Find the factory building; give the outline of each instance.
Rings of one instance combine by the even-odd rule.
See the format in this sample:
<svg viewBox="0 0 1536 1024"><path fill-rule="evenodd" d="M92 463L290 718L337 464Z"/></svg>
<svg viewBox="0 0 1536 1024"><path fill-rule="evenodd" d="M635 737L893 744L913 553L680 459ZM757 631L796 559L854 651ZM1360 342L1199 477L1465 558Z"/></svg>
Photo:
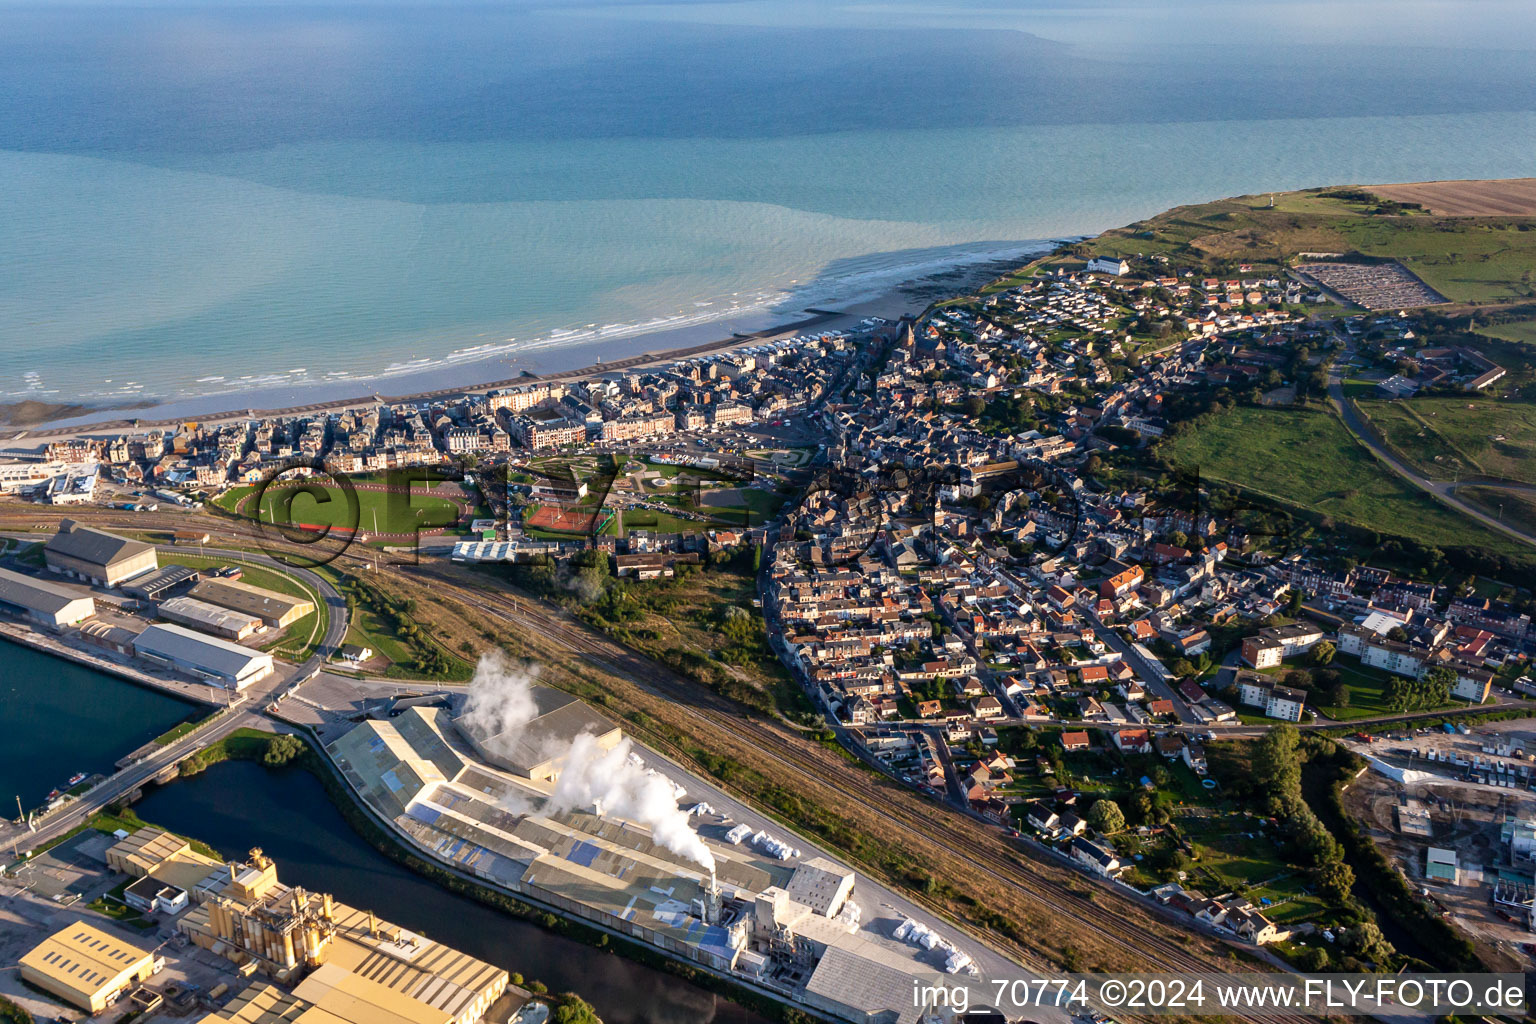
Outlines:
<svg viewBox="0 0 1536 1024"><path fill-rule="evenodd" d="M551 752L561 750L582 733L591 733L603 750L613 749L622 738L621 730L578 698L564 692L543 686L531 686L530 691L537 709L536 717L514 734L488 734L473 727L469 718L461 717L455 723L461 733L480 758L524 778L547 781L554 781L557 767Z"/></svg>
<svg viewBox="0 0 1536 1024"><path fill-rule="evenodd" d="M136 653L141 657L182 671L218 685L237 690L264 679L275 671L272 656L213 637L201 635L182 626L171 624L154 624L143 631L135 641Z"/></svg>
<svg viewBox="0 0 1536 1024"><path fill-rule="evenodd" d="M81 525L66 519L61 522L58 532L46 543L44 549L45 563L49 569L85 580L97 586L113 587L156 569L158 562L155 548L151 545Z"/></svg>
<svg viewBox="0 0 1536 1024"><path fill-rule="evenodd" d="M249 987L218 1014L206 1018L212 1024L248 1024L309 1019L350 1024L476 1024L506 988L510 977L504 970L337 901L331 896L281 884L272 860L255 848L244 863L228 865L202 887L200 903L179 920L177 928L195 944L280 982L297 984L290 995L262 982Z"/></svg>
<svg viewBox="0 0 1536 1024"><path fill-rule="evenodd" d="M139 880L126 891L157 902L156 909L179 910L177 892L190 896L191 907L177 920L177 930L195 945L236 963L247 977L258 973L281 984L297 986L287 993L264 981L250 985L220 1011L205 1018L206 1024L285 1024L298 1020L342 1024L476 1024L504 991L509 980L506 971L321 894L282 884L273 861L255 848L243 862L222 863L197 853L186 840L151 826L121 837L106 853L108 865ZM172 900L172 908L157 905L162 899Z"/></svg>
<svg viewBox="0 0 1536 1024"><path fill-rule="evenodd" d="M59 930L23 956L19 963L21 979L90 1014L98 1014L130 988L155 973L155 958L152 953L114 935L83 922L76 922Z"/></svg>
<svg viewBox="0 0 1536 1024"><path fill-rule="evenodd" d="M315 611L315 604L305 598L290 596L229 579L210 578L197 583L188 593L189 597L252 617L272 628L283 628Z"/></svg>
<svg viewBox="0 0 1536 1024"><path fill-rule="evenodd" d="M931 931L921 947L861 920L853 872L823 857L779 859L761 842L732 843L723 822L697 827L715 861L714 872L661 844L648 828L626 819L577 809L554 812L546 802L556 787L555 774L529 768L534 756L482 758L464 723L442 708L410 707L395 717L366 720L330 744L327 751L362 799L436 858L466 874L692 961L761 985L841 1019L867 1024L914 1024L923 1008L912 1004L912 979L930 986L971 962ZM552 713L541 704L543 714L522 735L531 750L542 746L536 725ZM679 792L680 807L692 799Z"/></svg>
<svg viewBox="0 0 1536 1024"><path fill-rule="evenodd" d="M227 640L240 641L260 630L263 626L259 619L187 596L166 599L158 605L157 614L170 622L189 627Z"/></svg>
<svg viewBox="0 0 1536 1024"><path fill-rule="evenodd" d="M220 862L197 852L186 839L155 827L143 827L130 834L119 833L120 839L106 850L105 859L110 869L138 880L150 879L188 891L195 889L209 874L222 866Z"/></svg>
<svg viewBox="0 0 1536 1024"><path fill-rule="evenodd" d="M0 609L31 620L55 631L78 625L95 614L94 600L88 595L81 595L58 585L5 569L0 569Z"/></svg>

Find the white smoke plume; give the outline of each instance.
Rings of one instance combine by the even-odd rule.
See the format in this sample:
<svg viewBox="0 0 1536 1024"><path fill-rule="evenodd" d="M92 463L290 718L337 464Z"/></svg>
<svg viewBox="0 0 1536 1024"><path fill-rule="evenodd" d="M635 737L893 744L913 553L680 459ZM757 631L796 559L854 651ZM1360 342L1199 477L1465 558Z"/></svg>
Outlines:
<svg viewBox="0 0 1536 1024"><path fill-rule="evenodd" d="M493 650L481 656L468 690L468 699L462 716L465 725L480 736L516 735L538 715L538 709L530 688L538 673L538 666L517 665L499 650Z"/></svg>
<svg viewBox="0 0 1536 1024"><path fill-rule="evenodd" d="M612 750L604 751L592 734L582 733L562 750L548 749L545 753L558 763L559 771L555 791L544 810L551 813L594 807L600 814L619 816L648 828L657 844L704 867L713 875L716 865L710 850L690 825L687 811L679 808L672 784L630 760L631 742L627 737ZM531 688L539 667L518 665L496 650L481 657L468 690L468 699L460 722L480 737L496 737L501 744L515 745L530 722L539 715Z"/></svg>
<svg viewBox="0 0 1536 1024"><path fill-rule="evenodd" d="M710 850L689 823L688 813L678 807L674 787L664 777L650 773L630 759L631 743L627 737L611 750L604 751L590 733L576 737L561 764L550 808L554 813L592 806L601 814L622 817L647 827L657 844L704 867L713 876L716 862Z"/></svg>

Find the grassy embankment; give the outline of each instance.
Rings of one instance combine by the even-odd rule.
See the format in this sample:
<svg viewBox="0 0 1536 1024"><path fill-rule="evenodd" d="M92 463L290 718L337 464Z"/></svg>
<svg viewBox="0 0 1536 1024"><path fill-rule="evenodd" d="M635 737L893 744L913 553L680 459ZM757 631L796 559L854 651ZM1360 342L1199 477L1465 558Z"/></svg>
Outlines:
<svg viewBox="0 0 1536 1024"><path fill-rule="evenodd" d="M1356 405L1378 429L1394 452L1432 479L1447 480L1481 475L1536 485L1536 403L1514 400L1491 400L1478 394L1463 397L1427 396L1395 401L1356 398Z"/></svg>
<svg viewBox="0 0 1536 1024"><path fill-rule="evenodd" d="M1512 539L1471 523L1385 469L1348 431L1332 413L1318 409L1238 407L1188 429L1165 443L1161 449L1176 465L1198 470L1201 476L1229 483L1278 503L1428 545L1446 547L1473 545L1495 551L1524 554L1529 550Z"/></svg>

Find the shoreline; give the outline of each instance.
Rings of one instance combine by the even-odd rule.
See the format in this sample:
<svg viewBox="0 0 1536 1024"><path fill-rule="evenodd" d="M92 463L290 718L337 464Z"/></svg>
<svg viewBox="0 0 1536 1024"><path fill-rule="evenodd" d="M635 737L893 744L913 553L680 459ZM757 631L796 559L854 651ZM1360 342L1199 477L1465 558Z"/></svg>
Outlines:
<svg viewBox="0 0 1536 1024"><path fill-rule="evenodd" d="M423 402L541 381L564 382L734 351L805 333L846 329L871 316L892 320L920 312L936 300L972 289L1054 248L1055 242L1021 243L1020 254L941 267L836 308L811 305L786 322L769 312L764 326L720 336L723 326L716 322L549 350L543 359L499 357L377 379L377 383L398 382L394 394L381 387L360 394L355 384L314 384L295 389L270 389L78 411L79 405L63 405L71 415L51 416L32 423L0 425L0 441L17 453L25 446L41 448L45 442L85 435L172 428L189 421L207 424L254 418L269 418L384 404ZM520 361L529 366L509 377L507 371Z"/></svg>

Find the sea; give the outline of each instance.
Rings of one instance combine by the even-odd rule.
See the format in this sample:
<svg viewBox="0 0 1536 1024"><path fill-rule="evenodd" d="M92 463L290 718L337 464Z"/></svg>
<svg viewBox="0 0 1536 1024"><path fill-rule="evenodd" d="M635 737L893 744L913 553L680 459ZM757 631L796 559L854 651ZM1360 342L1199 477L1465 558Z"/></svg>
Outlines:
<svg viewBox="0 0 1536 1024"><path fill-rule="evenodd" d="M0 3L0 407L20 401L211 408L403 390L412 380L495 379L565 367L595 351L613 358L795 320L809 307L853 308L954 267L1024 257L1054 239L1093 233L1185 202L1321 184L1536 175L1536 23L1527 0L1086 0L1073 4L995 0L504 0L498 3L124 2Z"/></svg>

